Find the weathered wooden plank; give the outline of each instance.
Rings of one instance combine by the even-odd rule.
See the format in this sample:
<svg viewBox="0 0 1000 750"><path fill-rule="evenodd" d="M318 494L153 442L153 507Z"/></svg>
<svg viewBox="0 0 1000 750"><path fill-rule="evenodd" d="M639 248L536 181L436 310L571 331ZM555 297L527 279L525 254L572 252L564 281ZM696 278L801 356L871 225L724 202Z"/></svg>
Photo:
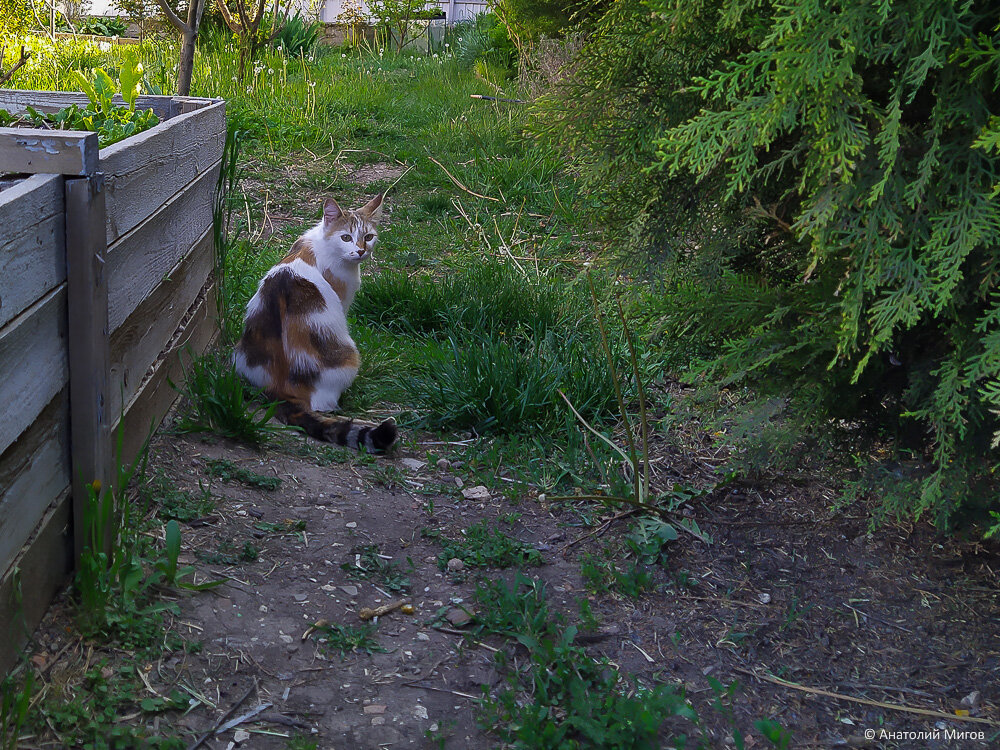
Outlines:
<svg viewBox="0 0 1000 750"><path fill-rule="evenodd" d="M72 480L75 550L78 559L84 550L86 538L83 520L89 498L87 485L98 480L103 487L110 488L115 477L107 405L110 399L110 359L109 348L106 219L102 176L65 179L68 333L68 354L71 406Z"/></svg>
<svg viewBox="0 0 1000 750"><path fill-rule="evenodd" d="M0 415L0 453L8 448L35 419L42 410L68 381L66 286L60 285L28 308L0 331Z"/></svg>
<svg viewBox="0 0 1000 750"><path fill-rule="evenodd" d="M128 403L142 383L147 372L168 343L204 285L214 266L213 236L210 229L203 234L194 247L111 336L111 388L109 413L114 417L119 415L122 402Z"/></svg>
<svg viewBox="0 0 1000 750"><path fill-rule="evenodd" d="M0 580L0 633L6 634L0 641L0 674L5 674L16 662L20 651L40 621L53 598L67 581L72 559L72 552L68 530L71 507L69 492L64 492L52 505L45 515L36 534Z"/></svg>
<svg viewBox="0 0 1000 750"><path fill-rule="evenodd" d="M63 177L55 175L35 175L0 193L0 268L4 269L0 277L0 327L5 325L36 300L65 280L65 262L63 213L64 209Z"/></svg>
<svg viewBox="0 0 1000 750"><path fill-rule="evenodd" d="M183 329L171 343L151 369L137 394L127 406L123 419L122 461L127 465L134 460L150 432L158 426L179 395L168 383L182 384L184 376L184 367L190 364L190 356L196 356L204 352L216 337L218 331L214 283L209 282L203 290L189 312ZM117 425L114 429L117 435Z"/></svg>
<svg viewBox="0 0 1000 750"><path fill-rule="evenodd" d="M64 92L0 89L0 107L14 113L23 113L29 105L42 113L51 113L74 104L84 108L90 104L87 96L79 92ZM136 98L136 107L140 109L152 109L157 116L162 119L173 117L179 113L183 102L196 102L200 99L195 97L176 97L153 95L142 95ZM120 95L115 95L114 102L119 105L124 105L124 101ZM207 105L216 101L211 99L201 99Z"/></svg>
<svg viewBox="0 0 1000 750"><path fill-rule="evenodd" d="M143 133L107 147L101 151L101 170L105 176L107 215L108 220L107 239L109 245L144 221L169 199L201 173L217 164L222 157L226 134L225 103L221 101L205 106L205 100L195 100L199 107L189 113L176 116Z"/></svg>
<svg viewBox="0 0 1000 750"><path fill-rule="evenodd" d="M0 172L60 174L80 176L92 174L97 171L98 161L97 133L87 132L47 130L14 128L0 128Z"/></svg>
<svg viewBox="0 0 1000 750"><path fill-rule="evenodd" d="M70 485L68 389L63 388L42 411L34 422L0 457L0 571L5 570L30 536L53 500L62 494Z"/></svg>
<svg viewBox="0 0 1000 750"><path fill-rule="evenodd" d="M219 170L219 163L202 173L189 185L169 200L144 223L136 227L117 242L108 252L109 282L109 322L111 332L115 331L176 265L207 229L212 226L212 206Z"/></svg>

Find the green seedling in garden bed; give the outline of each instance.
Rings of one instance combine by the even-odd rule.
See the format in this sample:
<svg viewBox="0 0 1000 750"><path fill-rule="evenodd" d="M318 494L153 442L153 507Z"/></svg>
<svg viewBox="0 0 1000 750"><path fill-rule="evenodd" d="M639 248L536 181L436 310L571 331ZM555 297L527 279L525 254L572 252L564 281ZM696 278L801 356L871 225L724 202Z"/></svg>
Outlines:
<svg viewBox="0 0 1000 750"><path fill-rule="evenodd" d="M74 82L89 97L90 105L82 110L75 104L51 114L41 113L28 105L25 115L15 115L0 109L0 126L8 127L25 125L37 128L97 132L101 149L159 124L159 118L150 110L135 109L144 67L133 53L124 57L119 73L120 92L127 106L123 107L114 104L114 96L119 92L114 80L101 68L96 68L92 82L78 71L71 71Z"/></svg>

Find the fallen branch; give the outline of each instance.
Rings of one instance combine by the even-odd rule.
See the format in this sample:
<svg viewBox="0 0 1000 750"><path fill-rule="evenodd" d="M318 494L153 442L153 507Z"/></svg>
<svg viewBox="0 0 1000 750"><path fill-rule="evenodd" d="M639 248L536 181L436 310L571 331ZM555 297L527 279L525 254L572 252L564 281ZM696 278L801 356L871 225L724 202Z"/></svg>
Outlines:
<svg viewBox="0 0 1000 750"><path fill-rule="evenodd" d="M733 667L734 671L781 686L807 693L870 706L936 718L984 724L1000 728L1000 720L994 720L948 713L940 711L884 702L844 695L821 689L801 685L767 675L763 675L737 667Z"/></svg>
<svg viewBox="0 0 1000 750"><path fill-rule="evenodd" d="M196 741L187 748L187 750L197 750L202 744L213 736L217 730L258 687L255 679L253 685L220 717L213 728L199 737Z"/></svg>
<svg viewBox="0 0 1000 750"><path fill-rule="evenodd" d="M273 706L273 703L263 703L244 714L218 727L214 730L214 734L218 735L249 721Z"/></svg>
<svg viewBox="0 0 1000 750"><path fill-rule="evenodd" d="M455 185L464 191L475 197L496 202L501 202L499 199L477 193L468 188L455 177L437 160L433 157L428 156L429 159L440 167Z"/></svg>

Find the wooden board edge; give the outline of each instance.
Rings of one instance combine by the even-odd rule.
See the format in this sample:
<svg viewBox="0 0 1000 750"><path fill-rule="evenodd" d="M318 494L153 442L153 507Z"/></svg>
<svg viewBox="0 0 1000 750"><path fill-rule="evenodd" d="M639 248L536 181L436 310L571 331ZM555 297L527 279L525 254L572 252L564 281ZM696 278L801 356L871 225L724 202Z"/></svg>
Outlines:
<svg viewBox="0 0 1000 750"><path fill-rule="evenodd" d="M51 130L0 127L0 172L43 174L59 174L75 176L93 175L98 170L98 135L93 132L57 131Z"/></svg>
<svg viewBox="0 0 1000 750"><path fill-rule="evenodd" d="M112 334L110 351L113 385L110 395L109 409L111 414L117 414L123 402L127 403L132 399L151 365L161 356L164 347L176 332L178 326L190 313L190 308L203 290L206 280L211 276L215 263L213 234L210 226L194 243L185 255ZM151 333L158 330L163 334L158 342L151 340Z"/></svg>
<svg viewBox="0 0 1000 750"><path fill-rule="evenodd" d="M156 125L150 129L134 135L124 140L106 147L100 151L100 159L103 167L106 162L119 158L121 153L131 147L143 142L159 138L166 130L190 119L203 119L210 120L221 107L224 122L225 102L221 100L205 100L206 105L198 107L190 108L182 113L164 118ZM180 99L174 97L170 103L179 110L181 106ZM223 135L225 130L223 125Z"/></svg>
<svg viewBox="0 0 1000 750"><path fill-rule="evenodd" d="M180 394L170 386L170 382L180 385L183 381L184 367L191 357L203 354L218 336L215 282L210 278L190 310L183 328L167 346L124 411L124 415L112 429L116 443L121 429L122 459L123 464L131 464L142 449L147 439L158 427Z"/></svg>
<svg viewBox="0 0 1000 750"><path fill-rule="evenodd" d="M72 538L70 533L71 505L70 492L68 487L50 506L33 537L28 541L0 580L0 631L8 635L0 643L0 675L6 674L16 664L22 649L29 640L56 595L68 581L72 563Z"/></svg>

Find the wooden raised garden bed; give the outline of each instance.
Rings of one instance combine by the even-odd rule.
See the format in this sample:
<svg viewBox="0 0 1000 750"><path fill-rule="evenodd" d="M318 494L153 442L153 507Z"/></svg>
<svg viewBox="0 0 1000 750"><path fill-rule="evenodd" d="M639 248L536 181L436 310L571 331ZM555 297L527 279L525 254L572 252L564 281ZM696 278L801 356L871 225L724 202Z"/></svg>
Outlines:
<svg viewBox="0 0 1000 750"><path fill-rule="evenodd" d="M137 107L154 109L161 121L156 127L100 150L94 133L0 127L0 173L7 173L0 187L0 441L0 631L11 635L0 644L0 675L6 671L65 579L82 544L80 516L87 482L99 479L106 487L114 478L114 448L121 427L124 462L131 461L177 396L166 380L181 380L180 354L185 348L201 353L217 332L211 274L214 265L212 207L225 143L225 103L214 99L140 96ZM0 90L0 108L19 113L27 104L42 112L87 102L85 96L67 93Z"/></svg>

